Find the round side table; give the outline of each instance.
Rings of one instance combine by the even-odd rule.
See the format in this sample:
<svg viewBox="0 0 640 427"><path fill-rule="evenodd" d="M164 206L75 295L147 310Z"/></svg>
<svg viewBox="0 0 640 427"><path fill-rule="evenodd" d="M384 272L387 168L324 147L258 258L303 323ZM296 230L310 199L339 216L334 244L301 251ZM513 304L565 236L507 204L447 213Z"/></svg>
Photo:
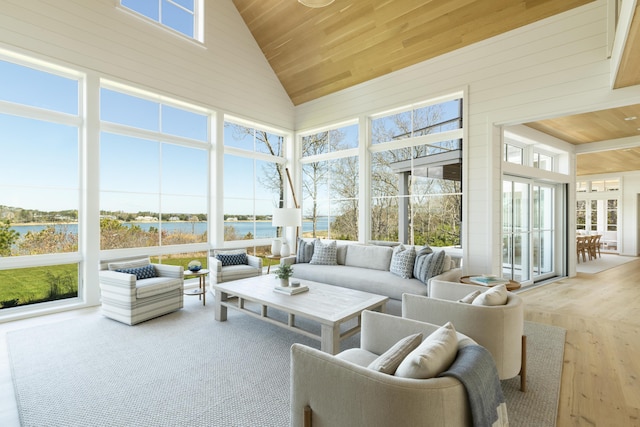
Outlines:
<svg viewBox="0 0 640 427"><path fill-rule="evenodd" d="M203 305L206 305L206 277L209 272L209 269L203 269L196 271L184 270L184 278L191 277L195 276L199 278L199 284L198 288L194 289L186 290L184 292L185 295L197 295L203 301Z"/></svg>
<svg viewBox="0 0 640 427"><path fill-rule="evenodd" d="M509 283L506 284L506 289L509 291L520 289L521 285L519 282L513 280L509 280ZM470 279L470 277L478 276L480 275L469 275L467 276L463 276L459 279L460 283L474 285L483 286L476 283L473 283ZM489 285L486 287L490 287L494 285Z"/></svg>

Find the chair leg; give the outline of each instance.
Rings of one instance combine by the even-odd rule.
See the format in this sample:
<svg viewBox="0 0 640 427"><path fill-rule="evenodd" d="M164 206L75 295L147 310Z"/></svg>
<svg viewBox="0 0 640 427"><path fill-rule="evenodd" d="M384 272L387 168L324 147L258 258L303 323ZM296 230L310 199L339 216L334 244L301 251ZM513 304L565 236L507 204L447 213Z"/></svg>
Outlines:
<svg viewBox="0 0 640 427"><path fill-rule="evenodd" d="M522 392L526 392L526 365L527 361L526 352L526 337L524 334L522 337L522 343L521 368L520 372L521 382L521 386L520 388Z"/></svg>
<svg viewBox="0 0 640 427"><path fill-rule="evenodd" d="M312 411L309 405L308 405L304 407L303 427L312 427Z"/></svg>

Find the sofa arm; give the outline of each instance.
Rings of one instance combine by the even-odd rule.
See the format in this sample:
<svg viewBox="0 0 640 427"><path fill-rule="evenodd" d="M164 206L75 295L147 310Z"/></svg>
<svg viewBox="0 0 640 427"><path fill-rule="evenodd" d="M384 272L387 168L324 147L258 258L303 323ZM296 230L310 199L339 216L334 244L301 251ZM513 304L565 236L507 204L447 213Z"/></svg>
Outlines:
<svg viewBox="0 0 640 427"><path fill-rule="evenodd" d="M125 273L107 270L100 270L99 273L99 281L101 287L110 287L131 289L135 289L136 285L136 276L132 274Z"/></svg>
<svg viewBox="0 0 640 427"><path fill-rule="evenodd" d="M165 264L152 264L154 267L156 272L159 277L184 278L184 267L180 266Z"/></svg>
<svg viewBox="0 0 640 427"><path fill-rule="evenodd" d="M215 276L216 280L216 283L221 283L222 281L222 264L220 260L213 256L209 256L209 268L212 273L212 276Z"/></svg>
<svg viewBox="0 0 640 427"><path fill-rule="evenodd" d="M247 254L247 261L248 265L257 268L262 269L263 265L263 261L262 258L255 256Z"/></svg>
<svg viewBox="0 0 640 427"><path fill-rule="evenodd" d="M296 256L294 255L290 256L281 258L280 263L282 265L292 265L296 263Z"/></svg>

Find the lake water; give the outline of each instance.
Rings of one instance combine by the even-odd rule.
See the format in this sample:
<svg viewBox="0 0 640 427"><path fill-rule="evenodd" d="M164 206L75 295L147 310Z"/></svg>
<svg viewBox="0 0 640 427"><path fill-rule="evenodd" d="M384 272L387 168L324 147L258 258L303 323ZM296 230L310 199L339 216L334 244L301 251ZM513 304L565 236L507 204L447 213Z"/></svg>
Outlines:
<svg viewBox="0 0 640 427"><path fill-rule="evenodd" d="M271 225L271 221L263 222L224 222L225 226L230 226L234 227L238 236L242 237L249 233L253 234L255 238L271 238L276 236L276 228ZM201 222L193 223L185 222L163 222L162 229L169 232L180 231L187 233L203 234L207 229L207 222ZM19 233L22 237L29 231L35 233L41 231L46 228L46 225L21 225L10 227ZM78 229L77 224L58 224L55 229L62 231L67 231L76 234ZM317 231L326 231L328 228L328 217L319 217L317 225ZM152 227L158 227L157 223L142 222L140 223L122 223L128 226L134 224L147 231ZM308 221L303 221L302 232L311 232L313 228L312 222Z"/></svg>

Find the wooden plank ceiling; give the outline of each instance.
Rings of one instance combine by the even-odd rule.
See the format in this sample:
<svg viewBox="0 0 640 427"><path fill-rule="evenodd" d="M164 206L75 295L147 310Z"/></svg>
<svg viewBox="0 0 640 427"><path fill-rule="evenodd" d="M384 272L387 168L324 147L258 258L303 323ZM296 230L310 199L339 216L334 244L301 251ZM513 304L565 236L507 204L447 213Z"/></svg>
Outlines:
<svg viewBox="0 0 640 427"><path fill-rule="evenodd" d="M406 0L335 0L330 6L315 9L303 6L296 0L232 0L295 106L321 97L525 25L588 3L594 0L434 0L428 1Z"/></svg>
<svg viewBox="0 0 640 427"><path fill-rule="evenodd" d="M511 30L588 3L595 0L338 0L326 7L314 9L303 6L296 0L232 0L295 106ZM640 135L640 119L624 121L626 117L640 117L640 104L524 124L574 144L608 141ZM640 147L578 154L577 175L583 175L640 170ZM637 5L624 49L619 71L615 79L614 89L640 84L640 5Z"/></svg>

